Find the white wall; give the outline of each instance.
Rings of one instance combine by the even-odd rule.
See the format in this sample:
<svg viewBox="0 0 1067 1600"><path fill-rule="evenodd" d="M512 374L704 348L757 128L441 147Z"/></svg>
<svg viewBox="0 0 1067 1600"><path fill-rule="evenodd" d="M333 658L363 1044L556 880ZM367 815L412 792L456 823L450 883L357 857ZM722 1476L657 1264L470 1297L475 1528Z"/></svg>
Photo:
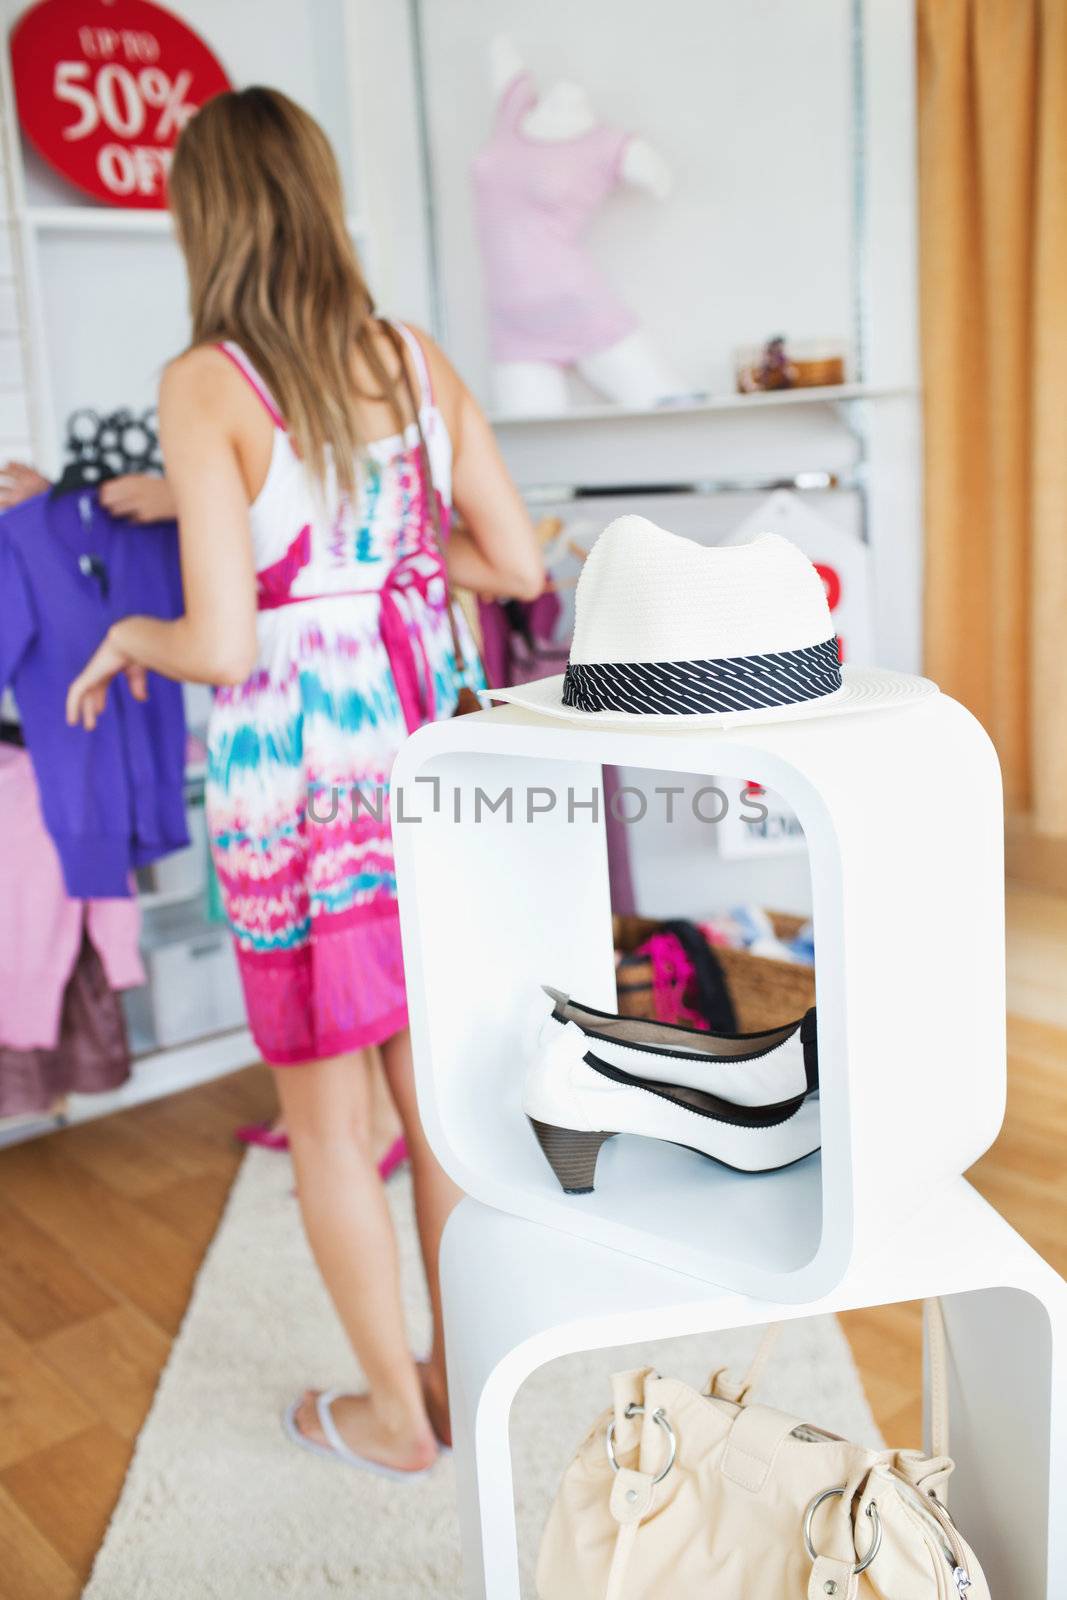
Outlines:
<svg viewBox="0 0 1067 1600"><path fill-rule="evenodd" d="M410 11L406 0L346 0L348 92L353 157L361 175L361 209L367 225L368 245L364 253L373 291L384 312L428 328L434 325L429 269L430 241L423 179L415 89L416 78Z"/></svg>
<svg viewBox="0 0 1067 1600"><path fill-rule="evenodd" d="M21 268L20 241L15 223L17 175L12 158L13 123L3 99L3 84L0 78L0 464L10 459L28 461L32 455L32 401L27 342L27 319Z"/></svg>

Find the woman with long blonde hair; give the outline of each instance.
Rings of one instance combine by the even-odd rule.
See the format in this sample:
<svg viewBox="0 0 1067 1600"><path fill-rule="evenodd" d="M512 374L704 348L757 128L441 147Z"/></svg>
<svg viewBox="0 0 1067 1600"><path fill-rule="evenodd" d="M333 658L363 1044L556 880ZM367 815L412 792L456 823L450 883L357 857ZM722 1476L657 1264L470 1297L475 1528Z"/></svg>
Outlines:
<svg viewBox="0 0 1067 1600"><path fill-rule="evenodd" d="M407 1476L431 1466L449 1431L437 1259L441 1230L458 1195L429 1150L416 1109L399 936L387 788L394 753L412 727L453 714L462 686L479 686L477 657L463 624L451 621L439 544L455 507L463 520L446 539L452 580L486 594L534 597L544 580L532 526L478 405L428 336L378 318L346 230L339 172L325 135L310 116L276 90L251 88L209 101L180 136L169 181L170 205L189 274L192 346L166 369L159 398L162 447L178 507L185 613L173 623L136 615L117 622L69 691L68 717L91 729L105 709L108 684L121 671L144 694L147 671L218 686L210 725L207 808L214 858L236 941L252 1032L278 1083L308 1240L366 1377L365 1394L304 1394L285 1418L293 1439L353 1464ZM378 1045L410 1150L421 1244L434 1316L433 1351L421 1366L411 1357L403 1324L395 1236L368 1140L366 1048Z"/></svg>

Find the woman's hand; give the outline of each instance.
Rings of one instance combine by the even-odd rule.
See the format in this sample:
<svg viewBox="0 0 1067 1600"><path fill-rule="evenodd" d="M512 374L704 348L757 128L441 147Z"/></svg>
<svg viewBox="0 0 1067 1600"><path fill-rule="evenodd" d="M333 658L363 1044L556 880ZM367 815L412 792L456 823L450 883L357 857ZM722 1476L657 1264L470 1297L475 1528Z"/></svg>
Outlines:
<svg viewBox="0 0 1067 1600"><path fill-rule="evenodd" d="M134 698L144 701L148 698L147 679L145 669L116 647L109 634L94 653L85 667L68 689L66 704L66 721L74 727L80 723L88 730L93 730L105 707L110 684L119 673L126 673Z"/></svg>
<svg viewBox="0 0 1067 1600"><path fill-rule="evenodd" d="M33 468L23 463L8 461L0 470L0 510L9 509L47 490L50 486L50 481Z"/></svg>
<svg viewBox="0 0 1067 1600"><path fill-rule="evenodd" d="M102 484L99 493L100 504L113 516L142 524L176 519L177 507L173 492L165 477L149 474L131 474L108 480Z"/></svg>

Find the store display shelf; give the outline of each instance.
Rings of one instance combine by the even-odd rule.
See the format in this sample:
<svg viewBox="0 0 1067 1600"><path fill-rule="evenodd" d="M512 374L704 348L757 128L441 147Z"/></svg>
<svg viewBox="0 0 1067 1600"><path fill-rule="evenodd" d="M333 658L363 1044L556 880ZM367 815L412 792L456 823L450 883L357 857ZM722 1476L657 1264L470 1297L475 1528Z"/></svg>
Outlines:
<svg viewBox="0 0 1067 1600"><path fill-rule="evenodd" d="M226 1075L258 1061L258 1053L247 1028L237 1028L171 1049L153 1051L136 1057L130 1079L115 1090L99 1094L70 1096L62 1112L14 1121L0 1129L0 1148L139 1105Z"/></svg>
<svg viewBox="0 0 1067 1600"><path fill-rule="evenodd" d="M675 405L667 404L649 408L633 408L607 404L581 405L565 412L523 415L491 414L490 421L495 429L569 427L574 423L658 419L667 420L674 417L803 405L834 404L847 401L910 397L919 394L914 385L885 385L858 383L847 383L833 386L804 388L752 394L726 393Z"/></svg>
<svg viewBox="0 0 1067 1600"><path fill-rule="evenodd" d="M87 234L156 235L173 233L172 221L168 210L69 204L49 206L27 205L23 214L27 226L37 233L72 232ZM363 237L367 232L366 219L353 213L346 218L348 230L355 237Z"/></svg>
<svg viewBox="0 0 1067 1600"><path fill-rule="evenodd" d="M205 884L201 883L185 888L161 891L153 890L140 890L137 896L142 912L155 913L178 907L189 907L199 909L203 903L205 891Z"/></svg>
<svg viewBox="0 0 1067 1600"><path fill-rule="evenodd" d="M832 1294L802 1306L721 1292L653 1264L465 1200L449 1220L441 1253L459 1509L467 1596L518 1600L520 1589L509 1420L515 1395L529 1375L563 1355L706 1333L712 1365L717 1331L939 1295L948 1327L953 1515L975 1544L994 1594L1058 1600L1067 1552L1067 1521L1056 1513L1067 1497L1067 1383L1063 1355L1067 1331L1067 1286L961 1177L955 1179L849 1272ZM587 1414L570 1419L575 1441L606 1401L603 1394L589 1393ZM618 1353L622 1368L641 1362L632 1349ZM721 1226L713 1207L704 1217L709 1231Z"/></svg>
<svg viewBox="0 0 1067 1600"><path fill-rule="evenodd" d="M913 1208L977 1159L996 1135L1003 1113L1005 1077L1002 869L994 844L1001 832L1000 788L993 749L977 721L948 697L933 694L906 708L713 731L637 730L569 724L508 707L424 727L402 747L394 769L393 816L414 824L394 829L407 980L420 1107L436 1155L464 1191L486 1204L738 1292L797 1303L826 1293ZM777 1173L742 1175L670 1145L632 1137L614 1138L601 1152L595 1193L566 1197L542 1157L521 1108L524 1064L547 982L602 1010L617 1008L604 819L591 811L603 764L625 767L633 784L642 770L765 784L793 809L804 831L809 856L817 965L822 1153ZM938 885L938 914L916 917L916 906L930 906L930 884ZM931 805L929 796L962 795L966 806Z"/></svg>
<svg viewBox="0 0 1067 1600"><path fill-rule="evenodd" d="M26 223L37 232L57 232L147 234L169 233L173 229L169 212L162 210L112 208L101 206L72 204L51 206L27 206L25 213Z"/></svg>
<svg viewBox="0 0 1067 1600"><path fill-rule="evenodd" d="M847 1256L847 1244L831 1218L827 1228L823 1214L823 1159L818 1153L780 1170L760 1175L736 1171L690 1150L654 1140L623 1135L611 1139L600 1152L594 1195L565 1196L536 1144L520 1104L522 1069L513 1056L501 1055L495 1071L470 1079L470 1100L448 1107L451 1126L471 1129L465 1153L483 1176L475 1187L488 1199L489 1173L497 1180L495 1201L567 1232L576 1232L603 1245L665 1264L697 1278L744 1284L756 1292L776 1290L790 1300L808 1293L810 1283L828 1283Z"/></svg>

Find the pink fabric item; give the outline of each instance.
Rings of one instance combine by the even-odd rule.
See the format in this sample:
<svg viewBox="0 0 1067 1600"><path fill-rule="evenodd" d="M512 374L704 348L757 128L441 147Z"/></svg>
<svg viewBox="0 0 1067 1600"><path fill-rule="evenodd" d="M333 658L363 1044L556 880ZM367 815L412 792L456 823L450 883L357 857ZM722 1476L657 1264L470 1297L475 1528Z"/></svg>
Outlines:
<svg viewBox="0 0 1067 1600"><path fill-rule="evenodd" d="M537 140L523 133L521 123L538 99L532 77L522 72L500 97L492 136L473 163L475 206L487 281L492 352L497 362L531 360L566 365L614 345L638 326L635 318L617 297L582 243L582 234L595 211L618 182L622 155L630 135L601 124L572 139L557 141Z"/></svg>
<svg viewBox="0 0 1067 1600"><path fill-rule="evenodd" d="M101 961L90 940L85 938L64 994L59 1038L55 1049L12 1050L0 1045L0 1117L47 1112L67 1095L99 1093L115 1088L129 1079L131 1064L123 1011L119 997L109 985Z"/></svg>
<svg viewBox="0 0 1067 1600"><path fill-rule="evenodd" d="M146 982L139 950L140 912L136 898L81 902L67 897L58 856L44 825L31 760L24 750L0 745L0 881L4 916L0 920L0 1045L18 1050L53 1049L58 1041L64 992L77 960L84 928L100 957L109 986L116 991Z"/></svg>
<svg viewBox="0 0 1067 1600"><path fill-rule="evenodd" d="M380 631L408 731L412 732L437 716L433 672L417 615L412 613L408 602L413 594L426 606L442 606L448 588L443 560L436 545L425 544L408 553L394 564L383 583L372 589L355 589L317 596L266 593L260 574L258 611L276 610L316 599L336 598L336 594L375 595L380 599ZM442 531L447 535L450 512L441 507ZM287 570L288 557L276 567Z"/></svg>
<svg viewBox="0 0 1067 1600"><path fill-rule="evenodd" d="M437 548L427 546L416 550L396 563L381 588L381 609L380 632L389 660L408 731L412 732L436 717L433 671L418 620L423 607L441 605L447 592L447 582L442 556ZM412 595L418 596L422 604L413 614L407 602Z"/></svg>
<svg viewBox="0 0 1067 1600"><path fill-rule="evenodd" d="M286 432L286 425L268 389L251 363L237 346L228 342L219 342L216 347L246 379L257 394L276 427Z"/></svg>
<svg viewBox="0 0 1067 1600"><path fill-rule="evenodd" d="M323 921L313 943L266 953L237 948L238 965L256 1041L271 1066L287 1067L357 1051L381 1042L408 1028L408 1018L397 908L395 900L352 909ZM353 976L373 972L374 986L353 984Z"/></svg>
<svg viewBox="0 0 1067 1600"><path fill-rule="evenodd" d="M269 1123L240 1125L234 1131L235 1141L246 1146L262 1148L281 1153L288 1152L290 1145L288 1135L284 1130L275 1131Z"/></svg>
<svg viewBox="0 0 1067 1600"><path fill-rule="evenodd" d="M694 975L694 969L680 941L672 934L653 934L639 949L637 953L647 955L652 967L653 1006L655 1017L664 1023L681 1024L704 1031L709 1031L708 1021L685 1004L684 996Z"/></svg>
<svg viewBox="0 0 1067 1600"><path fill-rule="evenodd" d="M240 1126L234 1130L234 1139L245 1146L264 1148L282 1154L290 1149L290 1141L285 1130L276 1131L268 1124L250 1124ZM408 1160L408 1151L404 1136L400 1134L378 1162L379 1176L384 1183Z"/></svg>
<svg viewBox="0 0 1067 1600"><path fill-rule="evenodd" d="M394 1142L378 1163L379 1176L384 1183L408 1160L408 1151L405 1139L401 1134Z"/></svg>
<svg viewBox="0 0 1067 1600"><path fill-rule="evenodd" d="M257 609L266 610L288 603L293 582L302 569L309 564L311 557L311 526L306 523L289 546L284 556L278 561L257 573Z"/></svg>

